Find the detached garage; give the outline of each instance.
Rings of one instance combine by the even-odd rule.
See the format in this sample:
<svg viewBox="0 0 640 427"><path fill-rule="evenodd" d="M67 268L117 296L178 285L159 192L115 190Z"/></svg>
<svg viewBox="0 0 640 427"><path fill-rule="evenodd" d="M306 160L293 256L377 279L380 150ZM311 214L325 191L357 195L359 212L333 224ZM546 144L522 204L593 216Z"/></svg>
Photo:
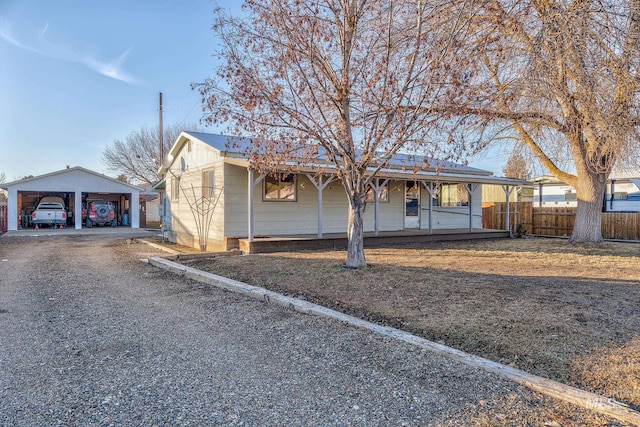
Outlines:
<svg viewBox="0 0 640 427"><path fill-rule="evenodd" d="M73 167L43 175L3 184L2 188L8 191L8 230L16 230L29 227L31 215L42 197L51 196L61 197L64 201L67 212L67 226L73 226L77 229L81 229L83 224L83 207L92 201L101 200L112 202L119 220L119 224L129 225L133 228L140 228L140 188L80 167Z"/></svg>

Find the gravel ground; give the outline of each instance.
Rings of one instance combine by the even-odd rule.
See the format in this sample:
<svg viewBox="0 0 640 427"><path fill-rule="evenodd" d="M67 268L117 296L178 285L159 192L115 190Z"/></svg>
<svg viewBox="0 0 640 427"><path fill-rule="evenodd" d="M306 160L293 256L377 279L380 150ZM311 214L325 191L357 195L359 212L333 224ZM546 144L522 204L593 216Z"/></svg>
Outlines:
<svg viewBox="0 0 640 427"><path fill-rule="evenodd" d="M64 236L50 237L0 237L0 426L187 425L393 426L452 425L617 425L592 414L545 398L497 376L340 323L301 314L179 278L143 263L139 259L158 254L154 248L110 236Z"/></svg>

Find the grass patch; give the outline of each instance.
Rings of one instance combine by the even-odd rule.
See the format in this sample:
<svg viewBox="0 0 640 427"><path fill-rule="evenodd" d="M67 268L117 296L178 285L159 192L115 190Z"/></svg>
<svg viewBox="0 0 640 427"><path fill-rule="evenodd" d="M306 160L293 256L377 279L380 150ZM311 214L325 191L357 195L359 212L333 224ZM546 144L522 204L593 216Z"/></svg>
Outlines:
<svg viewBox="0 0 640 427"><path fill-rule="evenodd" d="M532 238L522 239L427 243L365 250L369 266L360 270L347 270L340 267L346 257L344 251L322 251L268 254L195 260L188 263L193 267L314 302L376 322L400 328L432 340L536 374L609 396L630 404L638 411L640 404L640 244L608 243L600 245L573 246L562 240Z"/></svg>

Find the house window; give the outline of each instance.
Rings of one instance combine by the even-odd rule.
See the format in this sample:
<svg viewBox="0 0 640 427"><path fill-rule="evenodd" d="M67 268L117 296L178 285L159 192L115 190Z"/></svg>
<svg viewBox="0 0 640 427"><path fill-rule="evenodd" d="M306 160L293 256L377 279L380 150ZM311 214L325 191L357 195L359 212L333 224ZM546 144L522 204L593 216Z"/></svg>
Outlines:
<svg viewBox="0 0 640 427"><path fill-rule="evenodd" d="M378 198L378 202L389 202L388 187L386 183L380 190ZM373 188L369 187L366 192L366 196L365 201L368 203L374 203L375 201L375 192Z"/></svg>
<svg viewBox="0 0 640 427"><path fill-rule="evenodd" d="M443 207L451 207L468 206L469 196L464 184L442 184L439 189L435 198L434 196L434 206Z"/></svg>
<svg viewBox="0 0 640 427"><path fill-rule="evenodd" d="M214 197L215 175L215 170L205 170L202 174L202 197L205 198L209 198L209 199Z"/></svg>
<svg viewBox="0 0 640 427"><path fill-rule="evenodd" d="M180 177L174 176L172 180L172 200L179 200L180 190Z"/></svg>
<svg viewBox="0 0 640 427"><path fill-rule="evenodd" d="M613 199L616 200L627 200L628 198L628 192L614 192Z"/></svg>
<svg viewBox="0 0 640 427"><path fill-rule="evenodd" d="M267 201L297 201L297 193L296 176L293 174L284 174L282 175L274 175L276 176L268 175L264 180L264 195L263 199Z"/></svg>

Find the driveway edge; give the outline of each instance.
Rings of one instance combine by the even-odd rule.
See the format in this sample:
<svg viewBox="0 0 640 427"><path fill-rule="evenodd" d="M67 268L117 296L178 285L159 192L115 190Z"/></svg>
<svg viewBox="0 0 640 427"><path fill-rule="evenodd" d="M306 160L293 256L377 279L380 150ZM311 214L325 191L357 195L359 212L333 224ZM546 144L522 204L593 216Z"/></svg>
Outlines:
<svg viewBox="0 0 640 427"><path fill-rule="evenodd" d="M509 379L532 390L611 417L624 422L640 426L640 413L632 409L627 405L614 399L586 391L514 368L437 343L425 339L395 328L379 325L306 301L290 297L262 288L199 270L159 257L152 257L148 260L151 265L193 280L294 310L298 312L337 320L380 335L397 339L470 366L483 369Z"/></svg>

